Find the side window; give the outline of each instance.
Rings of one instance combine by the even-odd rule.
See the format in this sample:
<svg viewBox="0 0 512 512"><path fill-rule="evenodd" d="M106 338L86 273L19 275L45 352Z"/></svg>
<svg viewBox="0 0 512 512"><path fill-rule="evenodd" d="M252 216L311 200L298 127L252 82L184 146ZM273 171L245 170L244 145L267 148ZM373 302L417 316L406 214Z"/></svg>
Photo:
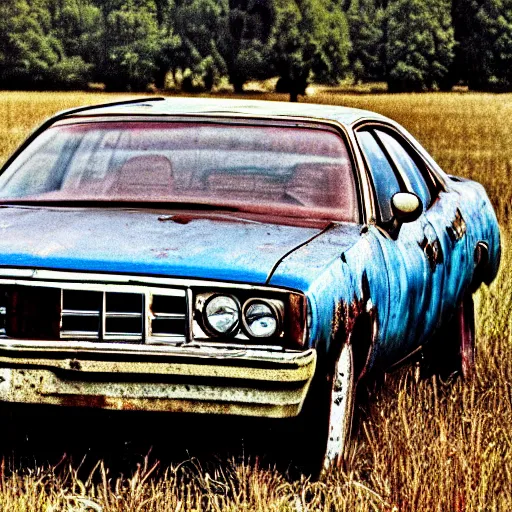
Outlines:
<svg viewBox="0 0 512 512"><path fill-rule="evenodd" d="M375 188L382 221L384 223L389 222L392 218L393 214L391 208L391 198L395 193L400 192L400 184L396 175L388 159L370 131L358 131L357 137L369 165Z"/></svg>
<svg viewBox="0 0 512 512"><path fill-rule="evenodd" d="M408 180L412 191L418 195L422 202L425 209L429 207L431 203L431 195L427 184L415 162L403 145L393 136L386 132L379 130L375 130L382 143L396 165L402 173L404 178Z"/></svg>

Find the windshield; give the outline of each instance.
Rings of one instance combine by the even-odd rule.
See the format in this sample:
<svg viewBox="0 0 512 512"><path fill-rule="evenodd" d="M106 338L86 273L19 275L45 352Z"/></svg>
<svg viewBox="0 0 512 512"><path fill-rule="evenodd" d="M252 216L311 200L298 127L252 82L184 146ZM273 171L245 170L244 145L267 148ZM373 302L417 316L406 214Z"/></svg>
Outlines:
<svg viewBox="0 0 512 512"><path fill-rule="evenodd" d="M262 126L209 123L130 121L91 121L78 123L55 125L42 133L15 159L0 177L0 199L4 202L20 200L41 201L113 201L160 202L217 205L234 205L241 211L255 207L301 216L310 215L357 222L358 218L356 194L353 171L344 141L337 133L324 129L277 126Z"/></svg>

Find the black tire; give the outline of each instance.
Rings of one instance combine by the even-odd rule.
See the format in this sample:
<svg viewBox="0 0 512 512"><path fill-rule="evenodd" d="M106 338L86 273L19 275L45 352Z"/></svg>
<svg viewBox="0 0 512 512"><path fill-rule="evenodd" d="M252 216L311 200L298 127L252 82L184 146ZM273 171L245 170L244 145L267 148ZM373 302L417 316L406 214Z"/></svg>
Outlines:
<svg viewBox="0 0 512 512"><path fill-rule="evenodd" d="M427 374L437 374L445 378L455 373L462 375L465 379L469 379L474 375L475 367L475 349L476 345L474 305L471 293L466 293L457 306L453 316L447 324L442 327L431 342L427 346L424 352L424 368Z"/></svg>
<svg viewBox="0 0 512 512"><path fill-rule="evenodd" d="M331 468L342 467L346 461L350 444L356 382L354 372L353 353L351 344L346 344L342 349L338 358L330 372L318 372L299 417L294 418L291 435L287 442L294 445L291 457L293 469L301 473L316 479Z"/></svg>

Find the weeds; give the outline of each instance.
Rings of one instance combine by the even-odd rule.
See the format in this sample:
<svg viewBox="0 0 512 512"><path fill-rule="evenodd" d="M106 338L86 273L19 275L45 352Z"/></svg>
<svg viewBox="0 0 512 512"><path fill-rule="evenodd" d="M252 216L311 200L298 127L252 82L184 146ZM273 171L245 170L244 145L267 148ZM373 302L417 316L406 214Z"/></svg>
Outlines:
<svg viewBox="0 0 512 512"><path fill-rule="evenodd" d="M308 510L411 511L417 510L450 511L512 510L512 346L512 318L510 314L512 297L511 257L506 249L511 235L512 173L512 132L508 124L512 111L512 96L479 94L365 95L352 96L323 91L307 101L345 105L378 111L400 122L419 139L447 172L475 179L484 183L500 220L504 250L500 274L491 287L480 290L476 297L478 332L477 374L471 382L456 380L444 382L436 378L417 381L413 369L406 369L388 378L385 386L373 393L361 412L347 472L333 471L320 482L304 480L292 482L277 471L251 463L227 460L207 469L193 459L164 469L147 458L128 476L112 476L101 460L83 482L74 467L24 469L10 473L2 466L0 509L8 511L196 511L304 511ZM5 159L36 124L57 110L81 104L109 101L114 97L104 94L70 93L1 93L0 115L4 122L0 131L0 158ZM258 95L260 99L277 97Z"/></svg>

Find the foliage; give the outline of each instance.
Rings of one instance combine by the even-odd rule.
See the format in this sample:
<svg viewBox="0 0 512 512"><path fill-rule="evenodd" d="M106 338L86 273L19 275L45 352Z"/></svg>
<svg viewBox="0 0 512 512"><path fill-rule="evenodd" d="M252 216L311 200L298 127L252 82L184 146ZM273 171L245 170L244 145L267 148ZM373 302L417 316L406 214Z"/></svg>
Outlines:
<svg viewBox="0 0 512 512"><path fill-rule="evenodd" d="M388 87L391 92L420 91L445 88L445 80L448 75L453 57L454 37L451 25L450 6L447 0L430 0L426 3L422 0L391 0L387 9L387 39L386 46Z"/></svg>
<svg viewBox="0 0 512 512"><path fill-rule="evenodd" d="M144 90L147 85L152 82L156 67L155 63L160 44L159 33L156 17L156 8L154 2L142 0L108 0L97 2L102 14L102 51L97 55L96 70L96 76L98 80L104 82L108 90Z"/></svg>
<svg viewBox="0 0 512 512"><path fill-rule="evenodd" d="M38 17L38 12L32 9L26 0L5 0L0 5L0 85L4 88L17 88L24 89L34 87L43 87L47 80L49 68L59 61L58 41L45 33Z"/></svg>
<svg viewBox="0 0 512 512"><path fill-rule="evenodd" d="M50 68L47 74L48 80L45 86L46 89L61 90L68 90L80 88L82 89L86 88L91 76L92 64L88 64L79 56L66 57L65 55Z"/></svg>
<svg viewBox="0 0 512 512"><path fill-rule="evenodd" d="M350 48L348 29L345 16L341 8L330 0L276 0L276 22L273 29L272 61L276 73L280 78L280 90L290 92L290 98L296 101L299 94L304 94L308 83L312 78L329 83L335 83L343 77L348 65L348 55Z"/></svg>
<svg viewBox="0 0 512 512"><path fill-rule="evenodd" d="M181 45L177 49L175 61L171 67L174 75L179 68L190 78L190 83L197 84L196 88L210 90L214 84L225 71L225 63L218 49L218 39L220 35L220 27L222 23L222 14L225 8L222 3L214 0L177 0L173 16L166 21L168 26L174 24L175 30L181 41Z"/></svg>
<svg viewBox="0 0 512 512"><path fill-rule="evenodd" d="M378 6L374 0L353 0L347 12L347 16L350 33L350 39L352 43L352 49L350 53L350 66L355 82L376 81L385 81L385 50L384 29L385 13L384 9Z"/></svg>
<svg viewBox="0 0 512 512"><path fill-rule="evenodd" d="M61 44L61 51L70 57L81 57L83 61L90 63L101 50L101 10L87 0L40 0L48 16L47 25L52 34Z"/></svg>
<svg viewBox="0 0 512 512"><path fill-rule="evenodd" d="M466 80L471 89L498 91L511 90L512 86L512 0L454 0L454 21L456 34L460 43L457 50L458 64L455 72L458 77Z"/></svg>
<svg viewBox="0 0 512 512"><path fill-rule="evenodd" d="M219 39L219 47L225 61L230 82L234 86L235 92L242 92L244 83L251 79L263 79L268 77L271 70L269 66L270 52L270 39L272 28L275 22L275 6L273 0L230 0L229 5L223 13L222 28Z"/></svg>
<svg viewBox="0 0 512 512"><path fill-rule="evenodd" d="M512 0L99 0L1 0L0 5L0 88L39 89L86 88L89 81L104 83L108 90L141 91L151 88L164 89L168 86L189 91L210 91L223 81L229 80L236 92L242 92L245 82L279 77L278 90L290 92L292 100L303 94L310 81L333 85L352 76L354 82L387 81L390 91L448 90L456 83L466 84L473 90L512 91Z"/></svg>

